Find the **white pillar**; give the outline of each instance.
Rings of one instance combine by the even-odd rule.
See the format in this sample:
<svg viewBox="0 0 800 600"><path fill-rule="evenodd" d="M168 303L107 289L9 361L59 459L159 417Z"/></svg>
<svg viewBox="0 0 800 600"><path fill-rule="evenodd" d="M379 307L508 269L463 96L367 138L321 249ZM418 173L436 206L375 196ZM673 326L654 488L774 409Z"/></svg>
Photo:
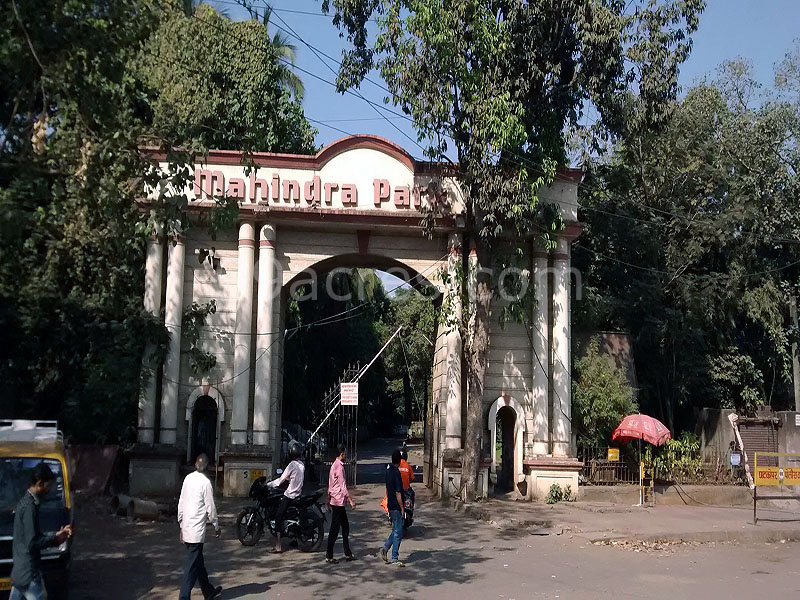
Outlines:
<svg viewBox="0 0 800 600"><path fill-rule="evenodd" d="M146 256L146 270L144 300L143 304L146 312L150 315L159 318L161 306L163 258L163 245L155 234L147 243ZM154 370L146 382L140 398L138 416L138 439L140 443L150 444L154 443L154 434L157 390L154 364L150 364L150 359L155 349L154 343L148 343L145 348L144 357L144 364L146 368Z"/></svg>
<svg viewBox="0 0 800 600"><path fill-rule="evenodd" d="M446 418L446 448L461 448L462 397L461 390L461 368L462 342L459 327L461 319L461 302L460 283L458 279L457 268L461 258L461 239L459 234L453 233L449 239L450 254L448 265L449 282L448 289L448 301L450 310L447 316L450 328L447 334L447 348L446 365L447 383Z"/></svg>
<svg viewBox="0 0 800 600"><path fill-rule="evenodd" d="M278 286L276 290L275 248L276 232L272 225L266 224L260 229L259 242L258 291L257 307L255 385L254 394L253 439L254 445L268 445L270 437L270 402L273 386L273 356L277 350L276 343L279 334L275 331L274 309L275 295L281 292Z"/></svg>
<svg viewBox="0 0 800 600"><path fill-rule="evenodd" d="M251 222L242 222L239 228L237 295L234 358L234 390L231 429L231 441L233 445L243 445L247 443L247 427L248 423L251 357L253 279L255 240L255 228Z"/></svg>
<svg viewBox="0 0 800 600"><path fill-rule="evenodd" d="M182 326L185 248L183 239L178 238L169 242L166 288L165 324L170 334L170 341L167 355L164 366L164 373L162 391L160 433L159 441L163 444L175 444L177 424L181 353L181 330Z"/></svg>
<svg viewBox="0 0 800 600"><path fill-rule="evenodd" d="M553 327L552 331L553 391L553 456L569 457L571 442L571 388L570 355L570 240L559 235L557 249L553 254L553 313L552 317Z"/></svg>
<svg viewBox="0 0 800 600"><path fill-rule="evenodd" d="M533 250L533 257L532 282L535 287L535 304L532 317L532 367L533 431L533 447L532 451L534 455L547 455L549 450L549 381L548 352L550 341L548 336L549 320L548 254L539 248L539 244L534 241Z"/></svg>

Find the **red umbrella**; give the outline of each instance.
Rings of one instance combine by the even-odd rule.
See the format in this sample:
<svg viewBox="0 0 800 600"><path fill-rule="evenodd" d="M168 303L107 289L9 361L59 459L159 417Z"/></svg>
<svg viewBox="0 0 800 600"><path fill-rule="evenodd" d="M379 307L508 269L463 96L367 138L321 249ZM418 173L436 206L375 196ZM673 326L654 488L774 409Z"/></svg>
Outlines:
<svg viewBox="0 0 800 600"><path fill-rule="evenodd" d="M612 441L625 442L638 439L643 440L656 446L660 446L671 437L669 430L661 422L654 418L646 415L638 414L626 416L612 434Z"/></svg>

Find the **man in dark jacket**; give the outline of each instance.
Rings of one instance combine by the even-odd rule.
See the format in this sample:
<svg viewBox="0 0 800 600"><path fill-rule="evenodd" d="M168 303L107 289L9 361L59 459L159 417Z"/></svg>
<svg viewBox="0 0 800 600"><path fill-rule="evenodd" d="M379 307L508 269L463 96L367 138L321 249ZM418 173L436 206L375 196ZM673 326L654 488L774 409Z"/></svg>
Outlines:
<svg viewBox="0 0 800 600"><path fill-rule="evenodd" d="M71 525L65 525L55 534L42 534L39 528L39 511L40 497L46 495L54 479L53 473L45 463L40 463L32 470L31 485L17 506L14 523L12 548L13 556L13 564L11 579L13 585L9 600L43 600L46 596L41 570L40 549L52 546L58 546L71 536Z"/></svg>
<svg viewBox="0 0 800 600"><path fill-rule="evenodd" d="M402 479L398 467L401 461L401 454L399 450L395 450L392 455L392 464L387 467L386 476L386 491L388 502L388 509L392 522L392 531L380 551L381 557L386 563L401 567L406 566L399 558L399 548L402 538L404 514L404 492ZM390 546L392 550L391 564L387 555Z"/></svg>

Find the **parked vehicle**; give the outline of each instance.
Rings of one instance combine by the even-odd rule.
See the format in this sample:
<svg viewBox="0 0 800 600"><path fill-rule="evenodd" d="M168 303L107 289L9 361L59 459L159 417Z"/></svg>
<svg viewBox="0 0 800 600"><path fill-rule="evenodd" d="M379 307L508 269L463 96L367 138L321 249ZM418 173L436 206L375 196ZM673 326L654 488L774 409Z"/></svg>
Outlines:
<svg viewBox="0 0 800 600"><path fill-rule="evenodd" d="M267 478L261 477L254 481L248 495L254 499L254 503L240 512L236 521L236 529L239 542L246 546L252 546L258 543L267 527L274 536L277 532L275 526L275 518L284 490L267 487ZM324 536L325 517L320 499L322 495L321 490L310 494L302 495L290 503L284 518L284 528L280 535L296 540L300 550L304 552L315 552L321 547Z"/></svg>
<svg viewBox="0 0 800 600"><path fill-rule="evenodd" d="M10 574L13 565L12 550L14 515L16 506L30 485L30 472L38 464L44 461L55 475L55 481L46 497L40 498L40 528L43 533L54 533L65 525L74 523L70 493L70 475L62 433L58 430L57 421L0 420L0 598L7 598L11 588ZM41 550L42 567L49 598L66 597L73 537L56 547Z"/></svg>

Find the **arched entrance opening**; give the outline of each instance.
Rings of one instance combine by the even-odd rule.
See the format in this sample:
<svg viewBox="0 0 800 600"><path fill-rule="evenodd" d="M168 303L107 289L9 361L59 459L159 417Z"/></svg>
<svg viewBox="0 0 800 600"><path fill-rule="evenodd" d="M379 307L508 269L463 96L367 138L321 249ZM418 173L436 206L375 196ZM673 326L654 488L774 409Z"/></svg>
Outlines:
<svg viewBox="0 0 800 600"><path fill-rule="evenodd" d="M221 428L225 413L224 402L220 393L216 388L209 386L200 386L193 391L187 402L186 415L188 438L186 460L187 464L192 464L200 453L205 453L213 464L217 464L219 457L219 451Z"/></svg>
<svg viewBox="0 0 800 600"><path fill-rule="evenodd" d="M349 458L357 460L356 445L371 438L386 437L404 437L413 422L424 422L431 392L435 331L434 309L442 301L438 289L427 277L437 275L443 261L427 257L423 272L404 262L376 254L342 254L317 262L289 279L283 287L281 325L286 334L278 359L282 365L280 422L282 430L301 443L306 443L309 435L322 426L312 446L313 455L323 463L331 462L330 450L338 443L344 444ZM353 381L396 331L400 324L403 328L359 380L359 404L357 408L336 406L338 383ZM359 483L371 474L359 468Z"/></svg>
<svg viewBox="0 0 800 600"><path fill-rule="evenodd" d="M523 467L523 448L525 429L524 409L515 398L505 395L497 399L490 408L487 423L491 440L491 452L492 466L497 475L495 490L505 492L515 490L524 494L518 487L525 479Z"/></svg>
<svg viewBox="0 0 800 600"><path fill-rule="evenodd" d="M500 461L496 466L497 471L496 486L497 491L512 492L514 485L514 433L516 418L516 413L512 408L505 406L498 411L496 419L496 445L495 452Z"/></svg>

